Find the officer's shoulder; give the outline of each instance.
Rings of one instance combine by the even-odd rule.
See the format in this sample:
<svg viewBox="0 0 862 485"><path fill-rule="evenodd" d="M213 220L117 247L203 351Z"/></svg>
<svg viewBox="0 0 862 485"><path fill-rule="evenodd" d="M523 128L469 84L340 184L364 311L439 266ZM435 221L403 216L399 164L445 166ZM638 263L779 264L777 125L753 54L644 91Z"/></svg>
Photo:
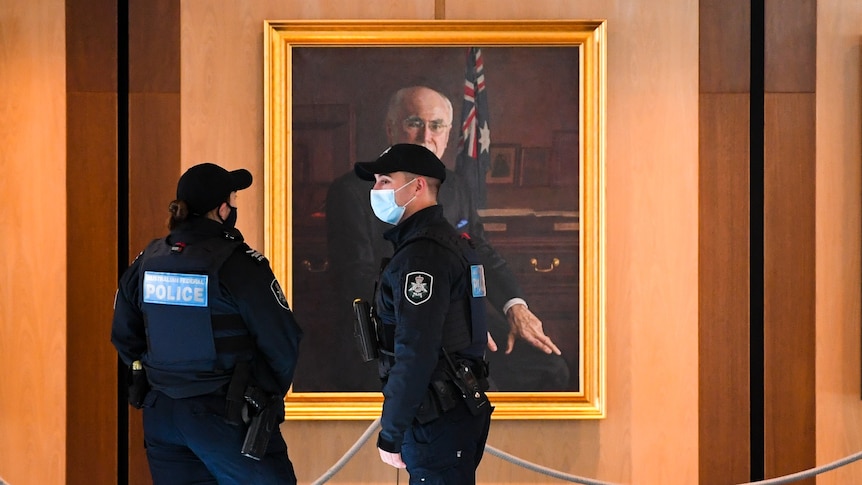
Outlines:
<svg viewBox="0 0 862 485"><path fill-rule="evenodd" d="M241 253L243 254L243 258L256 264L260 265L264 264L268 264L268 260L263 254L256 250L250 247L247 243L243 242L238 247L235 252Z"/></svg>
<svg viewBox="0 0 862 485"><path fill-rule="evenodd" d="M421 256L426 256L433 259L439 256L437 255L447 251L447 247L443 240L428 234L424 234L410 240L404 247L402 252L412 257Z"/></svg>
<svg viewBox="0 0 862 485"><path fill-rule="evenodd" d="M158 243L165 243L165 237L156 238L151 240L143 250L141 250L132 262L131 265L133 265L138 262L143 255L150 249L155 247Z"/></svg>

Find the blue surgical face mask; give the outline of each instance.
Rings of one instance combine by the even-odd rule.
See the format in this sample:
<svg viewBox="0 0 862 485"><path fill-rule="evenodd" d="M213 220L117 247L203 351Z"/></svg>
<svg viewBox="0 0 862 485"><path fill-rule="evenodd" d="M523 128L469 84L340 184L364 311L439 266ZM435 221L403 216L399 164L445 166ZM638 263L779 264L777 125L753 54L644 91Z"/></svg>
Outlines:
<svg viewBox="0 0 862 485"><path fill-rule="evenodd" d="M372 209L376 217L387 224L396 225L402 219L406 206L415 199L415 196L403 206L398 206L395 199L395 193L416 180L415 178L398 189L372 189L370 192L370 200Z"/></svg>

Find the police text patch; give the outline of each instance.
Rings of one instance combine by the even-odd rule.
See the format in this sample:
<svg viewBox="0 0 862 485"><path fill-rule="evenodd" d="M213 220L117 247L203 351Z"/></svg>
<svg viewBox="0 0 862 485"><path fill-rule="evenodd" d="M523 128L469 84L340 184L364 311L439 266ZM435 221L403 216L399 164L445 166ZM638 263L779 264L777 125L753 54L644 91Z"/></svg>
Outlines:
<svg viewBox="0 0 862 485"><path fill-rule="evenodd" d="M206 307L208 303L208 275L146 271L144 275L143 287L144 295L143 299L145 303L186 306Z"/></svg>
<svg viewBox="0 0 862 485"><path fill-rule="evenodd" d="M405 286L405 296L412 304L417 305L421 304L429 300L432 294L433 278L430 274L423 272L411 272L406 275Z"/></svg>

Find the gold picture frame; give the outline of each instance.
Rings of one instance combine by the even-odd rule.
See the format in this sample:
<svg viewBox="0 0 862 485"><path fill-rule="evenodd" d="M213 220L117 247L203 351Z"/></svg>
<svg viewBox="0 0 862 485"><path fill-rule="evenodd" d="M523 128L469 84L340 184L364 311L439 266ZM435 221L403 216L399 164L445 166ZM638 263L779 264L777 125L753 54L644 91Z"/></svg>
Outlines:
<svg viewBox="0 0 862 485"><path fill-rule="evenodd" d="M357 122L357 115L364 107L362 99L345 105L326 100L325 122L294 119L293 105L308 105L309 99L294 100L294 53L307 48L345 48L371 52L378 48L412 49L481 47L486 48L576 48L574 59L578 85L571 88L579 101L578 113L569 113L575 130L581 134L573 165L577 165L576 190L569 191L577 198L577 213L554 225L555 230L573 231L578 249L573 274L577 284L577 321L572 317L577 338L576 390L571 392L492 392L489 397L495 406L494 419L598 419L606 416L605 314L605 202L606 24L604 20L518 21L293 21L273 20L264 22L264 104L265 250L294 310L304 304L298 293L307 291L296 274L317 277L328 269L328 261L301 258L293 238L305 229L304 224L318 224L324 192L317 182L337 172L349 170L353 162L370 158L367 153L357 153L366 123ZM383 395L379 392L303 391L293 388L285 398L286 419L327 420L373 419L380 415ZM302 140L339 140L340 159L317 165L307 184L294 171L295 157L322 157L293 144L300 121L304 130ZM532 271L546 273L554 270L555 263L532 259ZM505 230L506 222L486 222L486 231ZM505 220L508 211L487 211L493 221ZM301 346L300 354L327 350L313 347ZM551 210L535 214L537 219L558 215ZM301 199L290 195L300 188L304 191ZM517 190L505 184L496 184L503 190ZM336 355L334 359L350 359L354 356ZM522 341L515 345L530 345Z"/></svg>

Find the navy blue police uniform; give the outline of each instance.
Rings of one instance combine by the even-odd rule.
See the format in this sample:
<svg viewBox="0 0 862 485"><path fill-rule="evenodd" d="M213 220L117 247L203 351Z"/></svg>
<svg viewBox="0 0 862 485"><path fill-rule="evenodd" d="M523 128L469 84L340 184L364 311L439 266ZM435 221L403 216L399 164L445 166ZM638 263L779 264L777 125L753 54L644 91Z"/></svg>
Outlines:
<svg viewBox="0 0 862 485"><path fill-rule="evenodd" d="M483 317L484 298L474 298L470 259L463 248L464 241L446 220L442 206L435 205L420 210L385 233L384 237L394 245L396 252L380 274L375 309L381 328L379 333L381 349L380 376L383 381L384 400L378 444L379 449L392 453L400 453L410 475L410 483L439 484L475 484L475 471L482 457L489 429L492 407L488 402L480 409L472 411L455 386L445 352L456 365L469 365L485 390L487 386L487 369L483 357L487 341L487 326Z"/></svg>
<svg viewBox="0 0 862 485"><path fill-rule="evenodd" d="M202 216L193 216L172 230L167 237L152 241L123 274L117 291L111 337L124 364L141 361L151 388L143 401L145 447L155 485L198 483L240 484L297 483L278 425L273 430L264 456L258 461L240 454L247 428L242 412L243 395L236 396L237 385L243 393L250 385L271 396L285 396L292 382L302 334L266 258L246 245L239 231Z"/></svg>

